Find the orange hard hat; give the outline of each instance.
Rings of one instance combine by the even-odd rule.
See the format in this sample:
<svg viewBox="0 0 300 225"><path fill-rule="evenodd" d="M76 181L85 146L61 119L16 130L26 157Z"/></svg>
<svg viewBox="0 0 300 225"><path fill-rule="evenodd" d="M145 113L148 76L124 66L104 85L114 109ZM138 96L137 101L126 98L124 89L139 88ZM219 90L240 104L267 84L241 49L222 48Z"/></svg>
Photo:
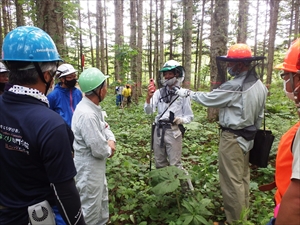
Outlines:
<svg viewBox="0 0 300 225"><path fill-rule="evenodd" d="M296 72L300 70L300 38L299 38L295 40L290 47L287 52L284 59L284 62L275 66L274 68L277 69L283 70L296 73Z"/></svg>
<svg viewBox="0 0 300 225"><path fill-rule="evenodd" d="M262 56L252 56L251 48L246 44L242 43L238 43L233 45L228 49L227 54L228 55L218 56L216 57L217 61L234 62L250 62L254 61L263 60L266 58Z"/></svg>
<svg viewBox="0 0 300 225"><path fill-rule="evenodd" d="M239 43L234 45L233 45L228 49L227 56L225 57L229 58L233 58L237 59L242 58L251 58L252 56L251 50L249 46L245 44Z"/></svg>

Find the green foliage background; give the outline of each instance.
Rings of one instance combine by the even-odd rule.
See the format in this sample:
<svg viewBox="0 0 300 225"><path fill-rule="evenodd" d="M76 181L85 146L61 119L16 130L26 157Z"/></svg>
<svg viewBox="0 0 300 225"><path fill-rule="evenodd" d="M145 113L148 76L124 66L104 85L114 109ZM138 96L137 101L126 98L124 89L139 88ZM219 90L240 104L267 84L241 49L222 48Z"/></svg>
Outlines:
<svg viewBox="0 0 300 225"><path fill-rule="evenodd" d="M195 118L193 122L187 126L187 131L183 143L183 163L189 174L195 189L193 192L186 190L181 184L189 177L172 167L159 170L155 169L153 157L150 152L150 138L151 124L155 115L146 115L143 110L144 96L140 100L138 105L134 103L128 108L121 109L116 107L115 102L114 87L111 86L107 96L101 105L108 114L106 119L115 135L117 140L117 149L115 155L107 161L107 174L109 189L110 213L110 224L119 225L131 224L144 225L153 225L212 224L212 221L225 221L225 215L222 207L222 198L218 178L218 163L217 159L219 135L218 123L208 123L206 119L207 110L208 109L192 101L192 106ZM275 80L270 89L270 94L267 100L266 111L266 129L271 129L275 137L269 160L268 168L256 168L251 165L251 177L250 192L251 196L249 209L245 209L238 224L266 224L273 215L274 203L273 198L275 190L264 192L258 190L259 185L273 182L276 151L281 135L291 127L298 119L294 105L284 94L282 90L282 82ZM150 160L152 160L152 167L149 171ZM244 217L248 217L248 222L244 221ZM207 86L201 90L208 90ZM146 94L146 85L144 89Z"/></svg>

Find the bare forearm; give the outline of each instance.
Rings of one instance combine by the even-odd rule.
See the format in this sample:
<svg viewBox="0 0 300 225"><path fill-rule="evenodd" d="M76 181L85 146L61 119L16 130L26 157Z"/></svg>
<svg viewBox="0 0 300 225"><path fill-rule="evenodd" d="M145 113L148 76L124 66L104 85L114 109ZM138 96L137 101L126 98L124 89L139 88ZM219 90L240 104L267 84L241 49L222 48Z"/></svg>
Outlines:
<svg viewBox="0 0 300 225"><path fill-rule="evenodd" d="M285 224L294 225L299 225L300 223L300 180L294 179L291 182L291 183L283 197L282 200L277 218L276 219L275 225L287 225Z"/></svg>

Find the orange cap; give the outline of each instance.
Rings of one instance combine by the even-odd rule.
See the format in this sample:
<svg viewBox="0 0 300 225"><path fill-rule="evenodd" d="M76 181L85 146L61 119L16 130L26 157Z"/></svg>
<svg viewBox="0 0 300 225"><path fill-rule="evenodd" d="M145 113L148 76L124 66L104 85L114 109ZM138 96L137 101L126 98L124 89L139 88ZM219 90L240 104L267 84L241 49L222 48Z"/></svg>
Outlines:
<svg viewBox="0 0 300 225"><path fill-rule="evenodd" d="M251 50L249 46L245 44L239 43L238 44L232 45L229 49L227 53L227 58L251 58L252 56Z"/></svg>

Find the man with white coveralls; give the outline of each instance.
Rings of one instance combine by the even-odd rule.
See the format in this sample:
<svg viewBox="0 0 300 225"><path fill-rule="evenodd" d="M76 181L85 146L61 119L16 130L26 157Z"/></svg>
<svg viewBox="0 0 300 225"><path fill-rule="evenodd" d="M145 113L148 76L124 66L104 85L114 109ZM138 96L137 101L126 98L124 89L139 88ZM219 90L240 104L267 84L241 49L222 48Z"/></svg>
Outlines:
<svg viewBox="0 0 300 225"><path fill-rule="evenodd" d="M83 213L87 224L94 225L103 225L107 223L109 218L108 197L108 190L106 176L106 159L113 156L115 149L115 137L109 126L105 121L103 116L107 114L102 109L99 103L103 101L106 95L107 91L106 76L97 68L88 68L83 71L80 76L78 82L81 89L85 94L83 98L79 103L76 108L73 115L71 127L75 138L73 146L75 151L74 156L75 165L77 170L77 174L75 178L81 201Z"/></svg>
<svg viewBox="0 0 300 225"><path fill-rule="evenodd" d="M182 169L187 175L188 173L183 167L181 159L182 153L182 133L179 126L189 123L193 120L193 113L191 107L191 103L189 98L182 98L175 94L175 91L180 88L185 76L185 72L184 67L174 60L168 60L160 70L160 80L162 87L154 92L154 84L149 83L146 99L144 106L144 110L146 114L151 114L158 110L157 115L155 118L155 124L156 124L153 136L153 148L155 160L155 165L157 169L166 167L167 166L175 166L180 169ZM193 190L193 186L189 178L188 183L190 189Z"/></svg>

